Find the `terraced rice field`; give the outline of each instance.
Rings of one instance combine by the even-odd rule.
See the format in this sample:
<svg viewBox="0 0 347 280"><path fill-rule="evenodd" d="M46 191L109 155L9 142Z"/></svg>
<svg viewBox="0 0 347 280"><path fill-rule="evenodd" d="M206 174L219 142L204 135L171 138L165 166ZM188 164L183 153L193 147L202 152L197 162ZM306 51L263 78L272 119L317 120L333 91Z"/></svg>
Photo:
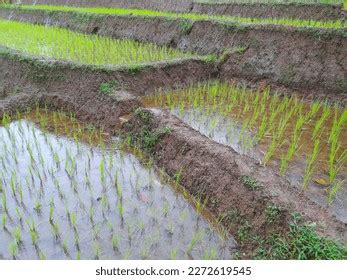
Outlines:
<svg viewBox="0 0 347 280"><path fill-rule="evenodd" d="M15 4L4 0L0 6L0 241L0 259L346 259L347 224L347 88L346 83L347 33L342 2L329 1L300 1L288 4L281 1L180 1L167 3L163 1L69 1L37 1L34 5L28 0ZM298 10L298 17L281 16L284 6ZM243 4L259 16L247 16ZM190 4L191 10L185 10L183 3Z"/></svg>

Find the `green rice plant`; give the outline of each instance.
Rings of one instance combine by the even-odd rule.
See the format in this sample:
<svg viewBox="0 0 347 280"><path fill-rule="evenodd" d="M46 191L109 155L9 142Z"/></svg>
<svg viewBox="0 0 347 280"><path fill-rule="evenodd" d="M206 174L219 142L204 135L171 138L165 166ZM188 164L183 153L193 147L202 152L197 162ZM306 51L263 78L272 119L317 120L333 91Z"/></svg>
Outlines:
<svg viewBox="0 0 347 280"><path fill-rule="evenodd" d="M318 138L316 141L315 139L313 150L311 155L307 158L306 163L304 174L303 184L303 188L307 188L310 180L313 174L315 165L320 149L320 142Z"/></svg>
<svg viewBox="0 0 347 280"><path fill-rule="evenodd" d="M216 248L212 248L210 249L205 249L203 255L203 259L206 260L217 260L218 258L218 249Z"/></svg>
<svg viewBox="0 0 347 280"><path fill-rule="evenodd" d="M52 232L54 236L54 237L57 241L60 237L60 228L58 223L53 221L55 220L53 218L52 221L51 225L52 229Z"/></svg>
<svg viewBox="0 0 347 280"><path fill-rule="evenodd" d="M68 250L68 242L67 238L64 238L63 243L62 241L62 246L64 254L69 255Z"/></svg>
<svg viewBox="0 0 347 280"><path fill-rule="evenodd" d="M101 246L98 242L94 241L93 243L93 247L94 255L95 259L98 260L100 259L101 251Z"/></svg>
<svg viewBox="0 0 347 280"><path fill-rule="evenodd" d="M15 239L14 241L9 244L9 250L10 254L13 259L16 259L16 257L18 250L18 245Z"/></svg>
<svg viewBox="0 0 347 280"><path fill-rule="evenodd" d="M202 231L199 231L195 232L192 238L192 239L189 244L186 252L187 252L188 255L190 255L197 244L202 240L204 236L204 232Z"/></svg>
<svg viewBox="0 0 347 280"><path fill-rule="evenodd" d="M59 60L70 61L82 64L99 65L122 65L133 66L151 62L172 60L191 57L192 55L188 53L184 53L170 48L157 46L149 43L141 43L131 40L121 40L95 35L86 35L55 27L50 27L4 20L0 20L0 44L7 47L32 55ZM8 123L8 118L3 116L3 123ZM41 123L45 125L47 121L45 118Z"/></svg>
<svg viewBox="0 0 347 280"><path fill-rule="evenodd" d="M21 244L22 242L22 236L21 227L19 226L17 226L14 231L13 235L15 240L17 244Z"/></svg>
<svg viewBox="0 0 347 280"><path fill-rule="evenodd" d="M12 8L16 8L28 10L33 9L53 11L67 11L85 13L101 14L116 15L116 16L127 15L147 17L161 17L193 21L204 20L208 20L228 23L249 25L258 24L270 24L291 26L300 27L334 28L345 28L345 24L342 20L330 21L302 20L296 19L261 18L251 18L222 15L212 15L192 13L179 13L142 9L107 8L86 8L67 6L39 5L30 6L26 5L17 6L11 5L6 5L3 7Z"/></svg>
<svg viewBox="0 0 347 280"><path fill-rule="evenodd" d="M112 235L111 242L113 250L115 251L119 249L120 241L119 236L113 233Z"/></svg>
<svg viewBox="0 0 347 280"><path fill-rule="evenodd" d="M177 258L177 248L175 248L171 250L170 253L170 259L172 260L176 260Z"/></svg>
<svg viewBox="0 0 347 280"><path fill-rule="evenodd" d="M314 128L312 135L312 140L314 140L318 137L321 132L323 128L323 123L327 120L330 115L331 111L330 107L327 105L325 106L324 107L323 114L321 116L317 121Z"/></svg>
<svg viewBox="0 0 347 280"><path fill-rule="evenodd" d="M334 180L328 192L328 203L330 206L333 202L339 190L343 188L343 187L347 182L347 180L343 180L337 181L339 180Z"/></svg>

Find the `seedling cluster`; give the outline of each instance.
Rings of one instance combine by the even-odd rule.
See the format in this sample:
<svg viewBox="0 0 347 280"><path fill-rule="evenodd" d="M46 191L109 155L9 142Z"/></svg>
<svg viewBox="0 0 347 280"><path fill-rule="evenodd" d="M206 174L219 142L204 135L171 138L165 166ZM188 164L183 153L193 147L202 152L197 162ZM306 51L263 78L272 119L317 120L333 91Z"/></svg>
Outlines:
<svg viewBox="0 0 347 280"><path fill-rule="evenodd" d="M200 202L196 209L169 184L176 184L158 174L150 163L142 163L120 143L107 139L103 132L78 122L73 115L67 115L60 112L50 112L38 108L23 115L19 113L15 118L5 114L0 127L0 141L1 145L0 158L0 214L1 218L0 239L0 254L6 258L21 259L100 259L111 258L115 259L180 258L231 258L231 251L219 249L233 246L233 240L221 235L202 215L204 204Z"/></svg>

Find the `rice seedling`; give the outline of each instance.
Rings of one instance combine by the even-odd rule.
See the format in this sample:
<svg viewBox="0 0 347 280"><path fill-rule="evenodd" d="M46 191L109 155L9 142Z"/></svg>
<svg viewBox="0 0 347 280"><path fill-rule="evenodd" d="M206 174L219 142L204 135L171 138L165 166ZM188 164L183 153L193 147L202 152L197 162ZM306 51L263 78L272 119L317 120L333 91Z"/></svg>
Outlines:
<svg viewBox="0 0 347 280"><path fill-rule="evenodd" d="M0 44L7 47L15 49L24 53L51 59L70 61L82 64L99 65L118 65L137 66L145 63L191 57L192 55L188 53L183 53L179 51L165 47L160 47L149 43L145 44L130 40L120 40L103 37L96 35L88 35L77 33L61 28L43 26L4 20L0 20ZM3 119L3 126L9 123L9 118L5 115ZM47 127L47 119L41 119L41 126ZM73 139L78 140L77 134L72 134ZM69 135L67 126L65 132Z"/></svg>
<svg viewBox="0 0 347 280"><path fill-rule="evenodd" d="M313 174L314 168L320 149L320 141L318 140L317 139L314 143L314 147L311 155L307 158L306 163L304 174L303 184L303 188L307 188L310 180Z"/></svg>
<svg viewBox="0 0 347 280"><path fill-rule="evenodd" d="M16 241L16 240L14 241L13 242L9 244L9 250L10 254L13 259L16 259L16 257L18 250L18 245Z"/></svg>
<svg viewBox="0 0 347 280"><path fill-rule="evenodd" d="M103 141L104 147L97 145L103 136L98 132L93 132L97 137L97 143L93 140L93 146L88 145L89 136L82 136L88 131L83 124L77 124L75 118L58 113L52 114L38 108L25 114L20 126L17 121L10 121L7 132L4 127L0 127L0 141L2 148L0 152L0 167L2 158L5 168L0 170L1 193L1 206L2 226L0 230L0 254L10 256L9 246L14 239L21 254L15 253L15 258L35 258L40 259L81 257L81 250L85 259L108 257L136 258L167 257L173 249L167 242L168 237L177 247L177 251L187 248L192 238L188 228L203 209L205 202L199 201L197 207L198 211L170 187L175 185L178 181L168 181L168 177L157 176L152 162L142 163L126 150L121 153L119 149L126 149L118 144L116 148L109 148L107 141ZM194 255L203 256L203 249L195 245L202 242L218 243L216 238L209 242L208 237L203 237L200 241L192 242ZM205 218L200 218L199 229L204 229L209 227ZM139 246L142 240L146 240L146 246ZM228 258L229 254L222 252L222 258ZM176 234L178 226L183 236ZM116 211L120 218L113 218ZM105 185L100 184L102 175ZM29 121L33 117L35 125ZM45 130L40 130L42 122ZM18 164L15 163L14 157L17 157ZM79 130L75 134L71 129ZM89 249L85 244L92 244ZM55 119L55 127L51 123ZM160 227L161 223L168 226ZM142 201L139 207L139 197ZM158 229L153 233L153 227ZM105 239L105 234L111 236Z"/></svg>
<svg viewBox="0 0 347 280"><path fill-rule="evenodd" d="M345 169L343 152L346 148L345 126L347 118L346 110L337 105L321 101L310 103L305 102L296 97L285 97L272 93L269 88L261 91L254 91L238 85L216 81L209 82L192 85L186 88L173 91L160 90L153 96L143 98L144 104L149 107L154 107L158 106L168 108L185 122L208 137L222 144L229 145L240 153L248 155L265 164L272 164L279 167L280 174L290 176L302 175L303 181L305 176L305 185L310 184L313 176L309 170L313 168L312 173L329 173L329 181L333 182L339 175L343 176ZM309 157L313 150L316 140L322 143L328 142L328 146L322 144L314 164L312 163L306 171L306 177L302 158ZM184 105L185 115L180 117L179 107ZM215 118L222 125L214 128ZM294 170L291 166L302 166L301 170ZM301 173L295 175L291 172ZM211 127L215 129L211 132Z"/></svg>

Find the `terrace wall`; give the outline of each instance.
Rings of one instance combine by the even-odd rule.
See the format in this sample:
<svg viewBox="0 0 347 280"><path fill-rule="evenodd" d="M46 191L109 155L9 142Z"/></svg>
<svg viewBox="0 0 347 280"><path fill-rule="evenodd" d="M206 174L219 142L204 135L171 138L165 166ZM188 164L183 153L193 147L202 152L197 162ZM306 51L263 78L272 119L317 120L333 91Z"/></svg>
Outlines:
<svg viewBox="0 0 347 280"><path fill-rule="evenodd" d="M343 8L343 4L326 5L328 4L321 4L283 3L270 4L264 3L201 3L190 0L103 0L13 0L13 3L34 4L69 5L75 6L96 7L111 7L134 8L153 9L165 11L184 12L190 12L208 14L214 14L246 17L267 18L293 18L302 19L325 20L335 20L340 18L344 18Z"/></svg>
<svg viewBox="0 0 347 280"><path fill-rule="evenodd" d="M202 54L224 54L222 61L218 64L220 77L227 80L235 78L243 78L250 81L267 83L316 94L331 95L340 95L340 99L347 99L347 40L346 31L310 28L295 28L280 26L245 26L206 21L197 21L193 23L186 20L176 19L105 15L87 14L68 12L57 12L38 10L22 10L0 9L0 17L35 23L55 25L86 33L95 33L116 38L127 38L169 46Z"/></svg>

